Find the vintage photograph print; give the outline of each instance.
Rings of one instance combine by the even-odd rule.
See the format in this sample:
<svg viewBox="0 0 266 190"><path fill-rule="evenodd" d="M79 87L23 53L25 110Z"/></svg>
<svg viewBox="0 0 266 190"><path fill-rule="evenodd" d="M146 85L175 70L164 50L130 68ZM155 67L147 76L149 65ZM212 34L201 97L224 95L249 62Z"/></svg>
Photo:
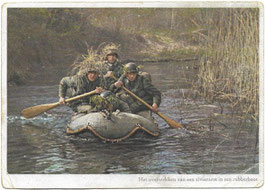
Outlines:
<svg viewBox="0 0 266 190"><path fill-rule="evenodd" d="M259 2L209 2L128 2L73 2L69 1L28 3L6 1L1 4L1 116L1 179L3 188L109 188L204 188L223 187L227 188L258 187L263 185L263 160L264 155L263 140L263 93L264 64L263 53L264 13L263 4Z"/></svg>

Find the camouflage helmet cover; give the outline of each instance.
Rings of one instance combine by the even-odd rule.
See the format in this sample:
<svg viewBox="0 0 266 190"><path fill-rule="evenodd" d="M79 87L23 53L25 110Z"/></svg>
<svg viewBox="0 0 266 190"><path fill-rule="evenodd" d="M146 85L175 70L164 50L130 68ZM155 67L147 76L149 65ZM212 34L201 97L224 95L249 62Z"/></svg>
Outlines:
<svg viewBox="0 0 266 190"><path fill-rule="evenodd" d="M108 50L106 54L106 59L107 57L107 56L111 55L115 55L118 59L119 57L117 51L118 50L113 49L109 49L111 50Z"/></svg>
<svg viewBox="0 0 266 190"><path fill-rule="evenodd" d="M124 73L138 73L139 70L137 65L135 63L131 62L127 63L124 67Z"/></svg>
<svg viewBox="0 0 266 190"><path fill-rule="evenodd" d="M87 74L91 72L94 72L99 73L100 69L98 65L96 64L87 64L85 68L81 68L80 71L81 74Z"/></svg>

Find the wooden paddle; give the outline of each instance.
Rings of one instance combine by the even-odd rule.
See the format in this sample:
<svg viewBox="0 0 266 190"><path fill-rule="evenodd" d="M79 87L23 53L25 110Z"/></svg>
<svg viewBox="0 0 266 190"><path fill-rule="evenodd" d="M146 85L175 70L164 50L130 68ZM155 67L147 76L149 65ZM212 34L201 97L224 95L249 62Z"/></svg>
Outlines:
<svg viewBox="0 0 266 190"><path fill-rule="evenodd" d="M62 104L59 103L61 102L55 102L57 103L45 104L39 105L27 108L22 110L22 115L26 118L31 118L41 114L45 112ZM91 95L96 93L96 90L93 90L93 91L76 96L65 100L65 102L69 102L80 99L81 98Z"/></svg>
<svg viewBox="0 0 266 190"><path fill-rule="evenodd" d="M122 87L123 91L124 90L132 96L143 104L147 107L152 111L158 115L163 119L165 120L167 124L174 128L183 128L183 126L177 122L169 118L158 111L157 112L153 110L153 107L140 98L132 92L123 86ZM112 77L116 80L118 80L113 74Z"/></svg>

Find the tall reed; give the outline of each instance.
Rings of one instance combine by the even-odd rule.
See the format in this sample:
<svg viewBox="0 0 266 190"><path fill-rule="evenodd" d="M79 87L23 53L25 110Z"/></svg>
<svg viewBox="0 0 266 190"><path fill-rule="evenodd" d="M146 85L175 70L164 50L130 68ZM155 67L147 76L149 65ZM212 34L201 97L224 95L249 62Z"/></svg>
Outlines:
<svg viewBox="0 0 266 190"><path fill-rule="evenodd" d="M220 9L215 11L209 11L208 26L209 26L205 41L201 41L201 44L206 48L206 52L200 63L197 85L200 93L210 100L229 100L233 107L239 108L246 115L252 115L253 119L257 120L259 111L259 30L259 9Z"/></svg>

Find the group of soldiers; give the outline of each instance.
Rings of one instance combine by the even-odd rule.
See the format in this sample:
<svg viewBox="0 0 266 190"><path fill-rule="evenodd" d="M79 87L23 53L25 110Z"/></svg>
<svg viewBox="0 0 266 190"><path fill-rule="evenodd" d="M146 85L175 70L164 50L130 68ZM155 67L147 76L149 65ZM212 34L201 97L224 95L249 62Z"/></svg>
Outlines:
<svg viewBox="0 0 266 190"><path fill-rule="evenodd" d="M102 74L96 64L92 64L80 74L68 77L64 77L60 82L59 87L59 102L62 104L66 104L65 99L69 90L71 94L70 97L80 95L91 91L96 90L96 94L88 96L70 103L67 103L75 113L87 113L100 111L110 113L118 110L124 112L128 112L137 114L142 111L150 109L121 89L123 86L145 101L152 106L152 110L156 112L161 102L161 92L152 84L150 75L148 73L142 74L139 70L138 66L134 63L130 62L125 65L118 61L119 55L114 51L110 51L106 56L106 69Z"/></svg>

